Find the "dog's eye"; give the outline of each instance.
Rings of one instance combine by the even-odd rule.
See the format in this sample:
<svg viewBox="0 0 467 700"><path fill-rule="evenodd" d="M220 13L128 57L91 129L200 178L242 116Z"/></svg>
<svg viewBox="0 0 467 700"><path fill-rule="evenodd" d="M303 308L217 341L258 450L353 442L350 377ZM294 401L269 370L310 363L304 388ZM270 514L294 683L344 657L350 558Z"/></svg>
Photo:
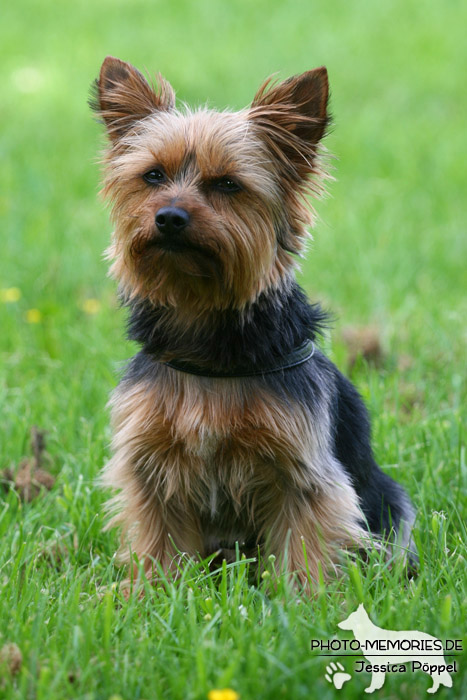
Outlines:
<svg viewBox="0 0 467 700"><path fill-rule="evenodd" d="M154 185L160 184L160 183L165 181L166 177L163 171L155 168L149 171L143 175L143 179L149 184Z"/></svg>
<svg viewBox="0 0 467 700"><path fill-rule="evenodd" d="M212 183L214 188L219 191L227 193L232 193L240 191L242 188L236 181L229 177L224 177L217 180Z"/></svg>

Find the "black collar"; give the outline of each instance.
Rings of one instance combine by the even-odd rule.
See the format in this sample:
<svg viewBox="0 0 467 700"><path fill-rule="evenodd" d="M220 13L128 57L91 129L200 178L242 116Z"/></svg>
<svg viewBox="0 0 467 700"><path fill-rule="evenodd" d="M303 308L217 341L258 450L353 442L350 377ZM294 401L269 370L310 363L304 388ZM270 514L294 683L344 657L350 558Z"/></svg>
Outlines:
<svg viewBox="0 0 467 700"><path fill-rule="evenodd" d="M251 365L238 366L236 370L223 372L219 371L212 371L198 366L189 362L175 360L163 363L173 369L186 373L201 376L215 378L235 378L255 376L260 376L290 369L306 362L314 355L315 349L313 341L308 340L300 346L294 349L281 359L279 363L274 362L268 363L264 363L261 368L256 369L252 369Z"/></svg>

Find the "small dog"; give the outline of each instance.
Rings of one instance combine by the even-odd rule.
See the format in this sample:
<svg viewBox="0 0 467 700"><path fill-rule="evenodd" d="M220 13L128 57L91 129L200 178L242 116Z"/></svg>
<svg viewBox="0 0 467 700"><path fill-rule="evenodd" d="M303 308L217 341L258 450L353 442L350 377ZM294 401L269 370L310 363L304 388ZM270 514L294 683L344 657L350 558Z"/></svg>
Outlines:
<svg viewBox="0 0 467 700"><path fill-rule="evenodd" d="M273 85L269 79L259 90L249 108L237 113L176 109L173 88L160 76L152 87L132 65L107 56L95 84L94 106L108 133L103 194L111 203L115 229L108 255L124 304L130 308L129 337L142 345L112 397L113 456L103 473L103 483L119 491L112 501L113 519L124 531L123 559L130 560L129 548L141 558L148 573L157 561L167 572L176 568L177 553L205 557L217 551L228 557L237 548L248 554L274 554L304 582L318 579L321 564L325 570L343 546L364 544L369 532L382 539L394 532L399 547L409 551L414 511L403 489L377 467L371 452L367 412L356 390L316 346L317 339L327 320L319 305L310 305L294 279L295 254L301 254L313 216L307 196L320 193L325 176L319 147L329 121L327 71L322 67Z"/></svg>

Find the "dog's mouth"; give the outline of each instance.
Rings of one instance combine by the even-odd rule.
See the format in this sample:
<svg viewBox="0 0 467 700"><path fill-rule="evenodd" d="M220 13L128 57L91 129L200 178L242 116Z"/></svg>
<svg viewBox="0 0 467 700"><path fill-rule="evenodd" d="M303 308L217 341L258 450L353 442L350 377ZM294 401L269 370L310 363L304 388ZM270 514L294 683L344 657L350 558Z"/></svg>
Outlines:
<svg viewBox="0 0 467 700"><path fill-rule="evenodd" d="M147 274L151 274L153 259L151 253L158 254L159 258L156 266L163 269L165 262L169 269L174 269L196 277L214 278L222 282L223 268L220 248L200 244L183 235L169 236L154 235L150 237L135 238L131 247L131 254L145 270Z"/></svg>
<svg viewBox="0 0 467 700"><path fill-rule="evenodd" d="M192 245L183 240L177 239L162 239L162 240L154 242L153 246L161 250L168 252L172 252L179 253L188 252L193 249Z"/></svg>
<svg viewBox="0 0 467 700"><path fill-rule="evenodd" d="M216 252L206 246L201 245L192 241L185 236L178 235L176 236L153 236L145 242L144 249L148 251L152 249L167 253L188 254L198 254L208 258L217 258L218 256Z"/></svg>

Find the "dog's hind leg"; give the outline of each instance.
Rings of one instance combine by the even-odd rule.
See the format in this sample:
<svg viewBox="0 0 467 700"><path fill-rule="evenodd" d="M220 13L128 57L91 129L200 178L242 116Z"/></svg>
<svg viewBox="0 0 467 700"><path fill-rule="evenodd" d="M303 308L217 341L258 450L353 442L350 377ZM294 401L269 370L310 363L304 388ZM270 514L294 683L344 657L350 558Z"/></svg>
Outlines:
<svg viewBox="0 0 467 700"><path fill-rule="evenodd" d="M350 382L336 370L336 397L334 411L334 448L336 456L346 470L359 497L362 511L370 531L384 540L391 538L394 544L395 550L406 556L411 569L415 569L418 562L416 551L411 535L415 512L410 500L403 488L379 468L373 457L370 441L370 422L366 408L359 394Z"/></svg>

